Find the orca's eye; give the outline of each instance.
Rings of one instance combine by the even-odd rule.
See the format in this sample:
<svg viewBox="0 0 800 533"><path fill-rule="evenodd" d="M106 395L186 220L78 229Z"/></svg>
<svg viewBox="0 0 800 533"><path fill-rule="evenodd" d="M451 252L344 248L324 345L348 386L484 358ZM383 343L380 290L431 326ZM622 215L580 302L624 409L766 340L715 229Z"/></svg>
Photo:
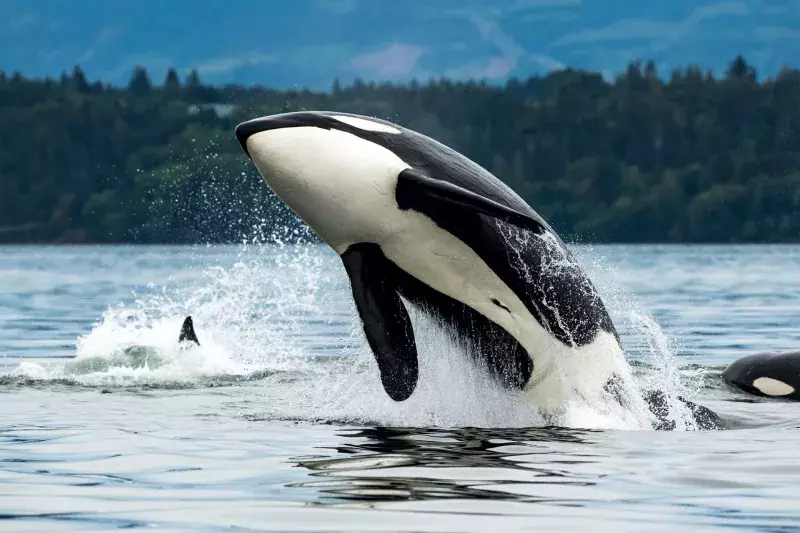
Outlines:
<svg viewBox="0 0 800 533"><path fill-rule="evenodd" d="M497 306L501 308L510 313L511 312L509 308L497 299L495 298L491 298L491 302Z"/></svg>

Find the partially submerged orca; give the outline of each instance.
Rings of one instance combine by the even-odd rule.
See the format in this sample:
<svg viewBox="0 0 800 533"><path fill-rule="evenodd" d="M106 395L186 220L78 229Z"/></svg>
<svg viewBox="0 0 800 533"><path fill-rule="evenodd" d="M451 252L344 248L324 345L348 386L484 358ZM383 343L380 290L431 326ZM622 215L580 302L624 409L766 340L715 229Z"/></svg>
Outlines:
<svg viewBox="0 0 800 533"><path fill-rule="evenodd" d="M74 374L87 374L106 371L114 367L122 367L134 369L148 368L152 370L164 364L164 358L158 349L153 346L141 345L134 345L123 348L107 357L93 357L81 358L68 362L66 367L68 372ZM200 346L200 344L194 329L192 318L188 315L183 323L178 338L178 343L180 347Z"/></svg>
<svg viewBox="0 0 800 533"><path fill-rule="evenodd" d="M350 280L353 297L387 394L397 402L409 398L417 384L419 373L414 329L404 302L417 306L451 327L491 373L506 387L522 391L541 408L562 406L577 394L590 403L609 395L622 403L643 400L624 396L630 372L612 320L591 281L553 229L509 187L470 159L433 139L384 120L344 113L307 111L266 116L238 124L235 137L271 189L340 256Z"/></svg>
<svg viewBox="0 0 800 533"><path fill-rule="evenodd" d="M675 417L670 412L669 397L661 391L657 390L652 390L644 392L645 399L651 411L657 419L653 429L660 430L674 430L676 427ZM687 400L680 396L675 397L687 410L699 430L707 430L724 429L726 425L722 418L711 410L695 403Z"/></svg>
<svg viewBox="0 0 800 533"><path fill-rule="evenodd" d="M723 371L722 378L726 383L748 393L765 397L800 400L800 352L786 352L784 353L758 353L741 358L733 362Z"/></svg>
<svg viewBox="0 0 800 533"><path fill-rule="evenodd" d="M181 330L179 336L179 342L188 342L193 343L199 346L200 344L196 334L194 330L193 321L191 316L187 316L182 325Z"/></svg>

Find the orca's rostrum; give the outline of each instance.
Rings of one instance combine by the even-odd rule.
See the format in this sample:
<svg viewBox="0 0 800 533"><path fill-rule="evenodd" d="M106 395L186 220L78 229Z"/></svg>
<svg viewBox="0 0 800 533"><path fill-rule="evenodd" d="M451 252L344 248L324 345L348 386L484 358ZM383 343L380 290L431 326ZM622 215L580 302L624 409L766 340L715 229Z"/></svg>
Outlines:
<svg viewBox="0 0 800 533"><path fill-rule="evenodd" d="M609 386L627 378L627 365L612 320L591 281L550 226L508 186L470 159L431 138L383 120L337 112L297 112L258 118L238 125L236 137L273 191L342 257L366 337L379 366L383 387L391 398L402 402L414 392L419 374L414 329L402 299L424 309L454 329L477 357L505 386L528 393L543 408L560 406L577 395L590 402L620 391Z"/></svg>

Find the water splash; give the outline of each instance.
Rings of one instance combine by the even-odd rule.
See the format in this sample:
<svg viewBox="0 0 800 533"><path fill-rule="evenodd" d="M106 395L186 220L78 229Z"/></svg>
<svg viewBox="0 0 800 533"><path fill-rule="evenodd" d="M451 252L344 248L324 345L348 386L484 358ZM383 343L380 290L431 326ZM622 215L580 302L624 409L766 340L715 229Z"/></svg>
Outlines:
<svg viewBox="0 0 800 533"><path fill-rule="evenodd" d="M15 378L102 387L147 386L181 388L251 382L241 393L253 397L248 417L380 425L442 427L530 427L554 424L572 427L646 429L640 413L623 412L611 406L586 405L577 399L556 417L544 415L522 399L520 394L503 389L483 368L472 363L468 348L419 310L410 308L419 347L420 382L413 396L402 404L391 401L381 387L377 365L368 349L350 297L347 280L335 254L324 246L308 243L312 236L294 228L279 234L258 234L233 250L228 263L208 265L188 282L179 276L105 312L92 331L76 340L76 358L65 364L47 366L26 362L17 369ZM612 312L627 317L628 328L651 337L650 350L658 371L637 381L636 386L656 386L671 393L683 392L681 375L656 323L630 314L632 300L612 281L601 282L601 294L611 294ZM201 347L181 347L176 340L184 316L193 315ZM593 265L600 275L609 271L602 261ZM680 429L693 429L686 424L677 424ZM681 404L672 409L679 415Z"/></svg>
<svg viewBox="0 0 800 533"><path fill-rule="evenodd" d="M673 423L676 430L693 431L699 429L687 406L677 398L692 399L702 384L706 374L681 367L672 341L659 324L630 291L620 283L618 271L592 246L578 247L577 254L587 268L611 315L629 354L629 362L633 363L636 388L640 394L644 391L659 391L664 394L668 404L668 420Z"/></svg>
<svg viewBox="0 0 800 533"><path fill-rule="evenodd" d="M200 276L186 284L174 279L160 288L152 285L144 295L134 294L133 301L108 308L89 333L76 339L75 358L65 364L46 364L39 362L24 362L14 373L19 378L65 382L88 386L205 386L234 378L253 379L270 372L303 369L308 359L303 344L293 339L303 328L306 317L320 315L318 288L328 274L320 266L326 259L317 246L288 244L289 238L297 240L303 236L281 234L270 236L272 245L263 247L252 241L239 249L231 265L208 265ZM181 325L187 315L193 316L201 345L188 347L177 340Z"/></svg>
<svg viewBox="0 0 800 533"><path fill-rule="evenodd" d="M267 384L260 395L265 409L253 416L265 418L295 419L367 425L434 427L522 427L542 425L546 420L535 410L520 401L519 394L507 391L481 367L473 363L462 344L446 329L438 325L420 309L408 306L415 327L420 373L419 383L412 396L404 402L393 402L382 389L378 368L358 326L351 333L359 348L356 355L338 360L336 365L330 365L328 373L320 373L307 382L293 382L284 388L277 377Z"/></svg>

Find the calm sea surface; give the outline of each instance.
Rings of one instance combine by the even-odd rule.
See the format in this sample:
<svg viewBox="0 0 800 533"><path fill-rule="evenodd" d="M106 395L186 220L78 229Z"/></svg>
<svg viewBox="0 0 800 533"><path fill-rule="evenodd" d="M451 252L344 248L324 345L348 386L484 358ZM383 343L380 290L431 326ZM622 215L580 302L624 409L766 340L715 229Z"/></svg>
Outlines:
<svg viewBox="0 0 800 533"><path fill-rule="evenodd" d="M357 325L344 272L333 251L316 246L184 247L0 247L0 531L86 531L147 527L160 531L384 531L433 532L547 530L615 531L800 530L800 404L751 398L722 386L718 376L728 362L754 351L800 349L800 246L611 246L574 248L610 306L639 383L684 395L719 412L731 430L657 432L594 407L577 405L565 412L560 427L545 426L535 411L488 379L448 337L423 316L413 315L420 345L421 382L412 399L397 405L385 396ZM177 335L184 316L193 316L201 347L178 347Z"/></svg>

